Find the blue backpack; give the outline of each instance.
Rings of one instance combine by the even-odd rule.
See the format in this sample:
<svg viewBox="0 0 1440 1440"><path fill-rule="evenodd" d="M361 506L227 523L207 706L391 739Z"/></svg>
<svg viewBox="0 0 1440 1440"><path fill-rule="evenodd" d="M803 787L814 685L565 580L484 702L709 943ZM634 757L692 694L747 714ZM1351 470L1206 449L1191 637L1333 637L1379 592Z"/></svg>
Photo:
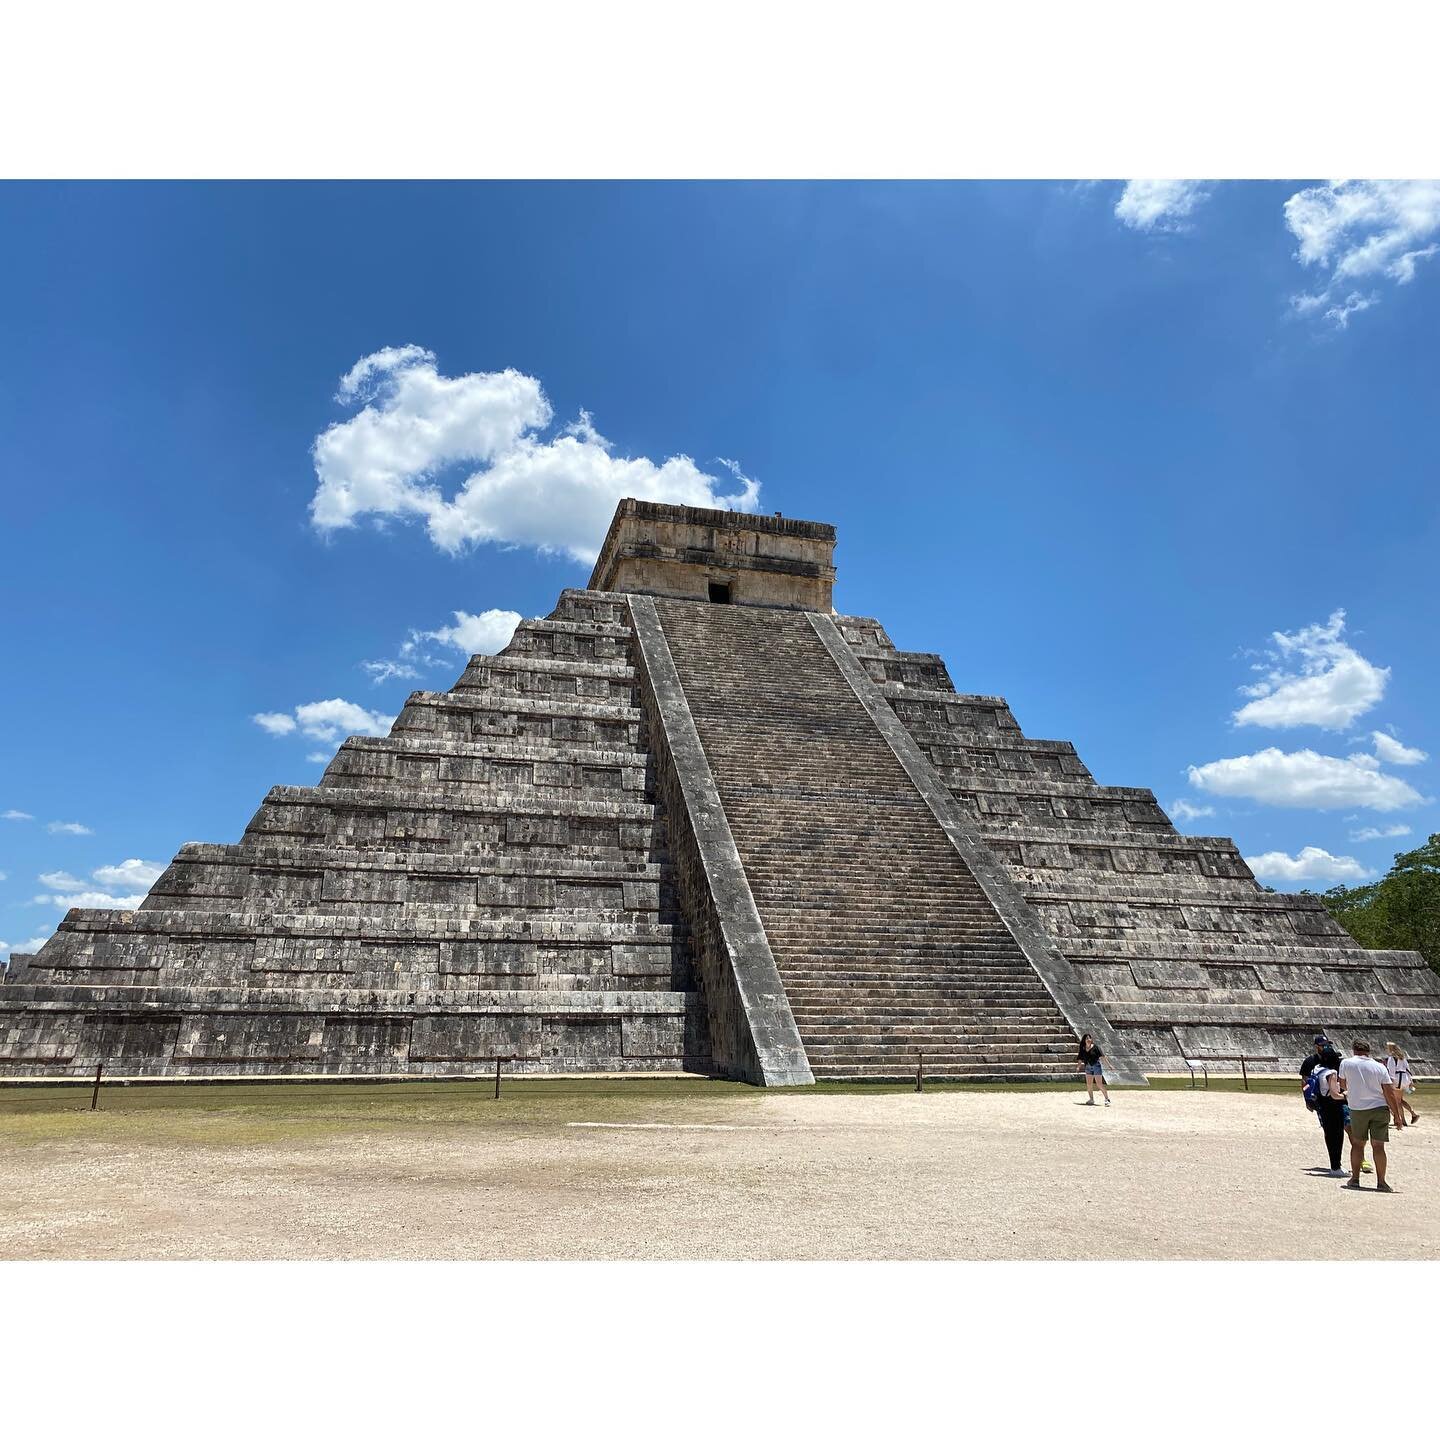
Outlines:
<svg viewBox="0 0 1440 1440"><path fill-rule="evenodd" d="M1322 1065L1316 1065L1306 1079L1303 1089L1304 1100L1308 1109L1318 1110L1320 1101L1328 1090L1328 1076L1337 1072Z"/></svg>

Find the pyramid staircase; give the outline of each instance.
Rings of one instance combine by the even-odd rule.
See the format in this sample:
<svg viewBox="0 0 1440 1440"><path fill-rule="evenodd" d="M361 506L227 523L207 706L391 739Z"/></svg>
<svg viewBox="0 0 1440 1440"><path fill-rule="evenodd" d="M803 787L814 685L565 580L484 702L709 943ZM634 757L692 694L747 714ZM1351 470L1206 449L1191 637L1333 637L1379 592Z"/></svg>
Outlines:
<svg viewBox="0 0 1440 1440"><path fill-rule="evenodd" d="M926 1074L957 1078L1053 1078L1074 1073L1075 1036L1021 950L843 678L804 614L660 599L655 604L813 1070L822 1079L878 1079L914 1075L921 1053Z"/></svg>

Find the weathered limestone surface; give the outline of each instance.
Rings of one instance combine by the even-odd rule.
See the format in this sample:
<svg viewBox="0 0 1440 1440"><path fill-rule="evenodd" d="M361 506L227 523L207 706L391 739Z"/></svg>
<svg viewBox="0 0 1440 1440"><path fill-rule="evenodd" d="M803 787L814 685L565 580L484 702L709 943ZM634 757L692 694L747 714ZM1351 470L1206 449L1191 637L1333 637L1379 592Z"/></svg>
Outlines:
<svg viewBox="0 0 1440 1440"><path fill-rule="evenodd" d="M1073 1071L1075 1033L817 635L810 615L690 601L636 601L657 611L785 988L813 1071L821 1079L879 1079L914 1075L922 1055L927 1073L959 1078L1050 1078Z"/></svg>
<svg viewBox="0 0 1440 1440"><path fill-rule="evenodd" d="M830 611L834 577L835 528L821 523L625 500L618 507L590 581L591 590L667 596L765 607ZM723 597L712 593L713 586L723 587Z"/></svg>
<svg viewBox="0 0 1440 1440"><path fill-rule="evenodd" d="M1095 1030L1121 1078L1231 1054L1289 1069L1321 1026L1336 1039L1400 1040L1422 1068L1440 1066L1440 980L1415 953L1359 950L1313 897L1264 894L1230 840L1179 835L1148 790L1098 785L1069 743L1026 738L1003 699L957 693L939 656L898 651L875 619L832 615L834 529L826 524L622 501L587 590L566 590L549 618L524 622L502 656L474 656L450 691L412 693L388 737L347 739L316 786L273 788L236 845L185 845L136 912L72 910L37 956L19 958L0 994L0 1076L81 1075L99 1063L127 1075L472 1074L498 1055L529 1071L693 1069L775 1084L910 1074L921 1052L929 1074L1035 1079L1071 1072L1077 1030Z"/></svg>
<svg viewBox="0 0 1440 1440"><path fill-rule="evenodd" d="M949 788L957 804L1002 864L1078 978L1123 1039L1151 1070L1178 1067L1185 1057L1267 1056L1277 1068L1292 1069L1319 1027L1336 1039L1397 1040L1425 1065L1440 1065L1440 980L1416 952L1361 950L1313 896L1264 893L1230 839L1180 835L1148 790L1097 785L1069 742L1029 739L1000 697L957 694L940 656L897 651L877 620L865 617L835 618L854 654Z"/></svg>
<svg viewBox="0 0 1440 1440"><path fill-rule="evenodd" d="M714 1055L727 1072L764 1085L810 1084L814 1078L720 795L652 599L635 596L630 600L637 636L637 657L647 681L642 694L656 753L659 788L669 814L673 816L671 842L678 890L695 934L695 943L711 1025Z"/></svg>
<svg viewBox="0 0 1440 1440"><path fill-rule="evenodd" d="M237 845L187 845L135 913L73 910L38 955L22 961L0 1000L0 1074L75 1074L103 1061L117 1072L144 1075L364 1073L472 1074L494 1056L514 1057L515 1070L710 1069L709 1025L694 978L689 927L676 907L663 808L656 804L645 723L637 702L629 612L624 600L569 590L549 619L524 622L503 656L475 656L449 693L413 693L388 738L346 740L317 786L273 788Z"/></svg>

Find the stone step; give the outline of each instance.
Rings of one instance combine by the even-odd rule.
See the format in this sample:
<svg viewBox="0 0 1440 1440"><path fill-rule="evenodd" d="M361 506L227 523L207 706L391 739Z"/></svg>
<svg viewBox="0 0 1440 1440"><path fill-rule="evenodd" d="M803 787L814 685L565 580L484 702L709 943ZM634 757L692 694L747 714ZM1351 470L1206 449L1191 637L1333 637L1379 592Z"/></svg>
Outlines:
<svg viewBox="0 0 1440 1440"><path fill-rule="evenodd" d="M821 1074L830 1045L881 1047L866 1069L885 1071L884 1049L908 1045L910 1030L926 1038L964 1033L969 1044L977 1027L1003 1030L1011 1042L1005 1068L1030 1064L1046 1045L1073 1043L1058 1010L803 615L742 613L680 602L656 602L743 864L812 1064Z"/></svg>

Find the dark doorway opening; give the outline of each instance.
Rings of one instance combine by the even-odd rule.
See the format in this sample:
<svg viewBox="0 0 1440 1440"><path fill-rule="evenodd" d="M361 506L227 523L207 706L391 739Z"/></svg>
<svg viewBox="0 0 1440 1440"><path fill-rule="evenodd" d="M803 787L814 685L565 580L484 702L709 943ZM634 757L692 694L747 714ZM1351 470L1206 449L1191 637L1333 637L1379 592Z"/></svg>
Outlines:
<svg viewBox="0 0 1440 1440"><path fill-rule="evenodd" d="M729 583L711 581L708 586L710 602L716 604L731 604L731 587Z"/></svg>

